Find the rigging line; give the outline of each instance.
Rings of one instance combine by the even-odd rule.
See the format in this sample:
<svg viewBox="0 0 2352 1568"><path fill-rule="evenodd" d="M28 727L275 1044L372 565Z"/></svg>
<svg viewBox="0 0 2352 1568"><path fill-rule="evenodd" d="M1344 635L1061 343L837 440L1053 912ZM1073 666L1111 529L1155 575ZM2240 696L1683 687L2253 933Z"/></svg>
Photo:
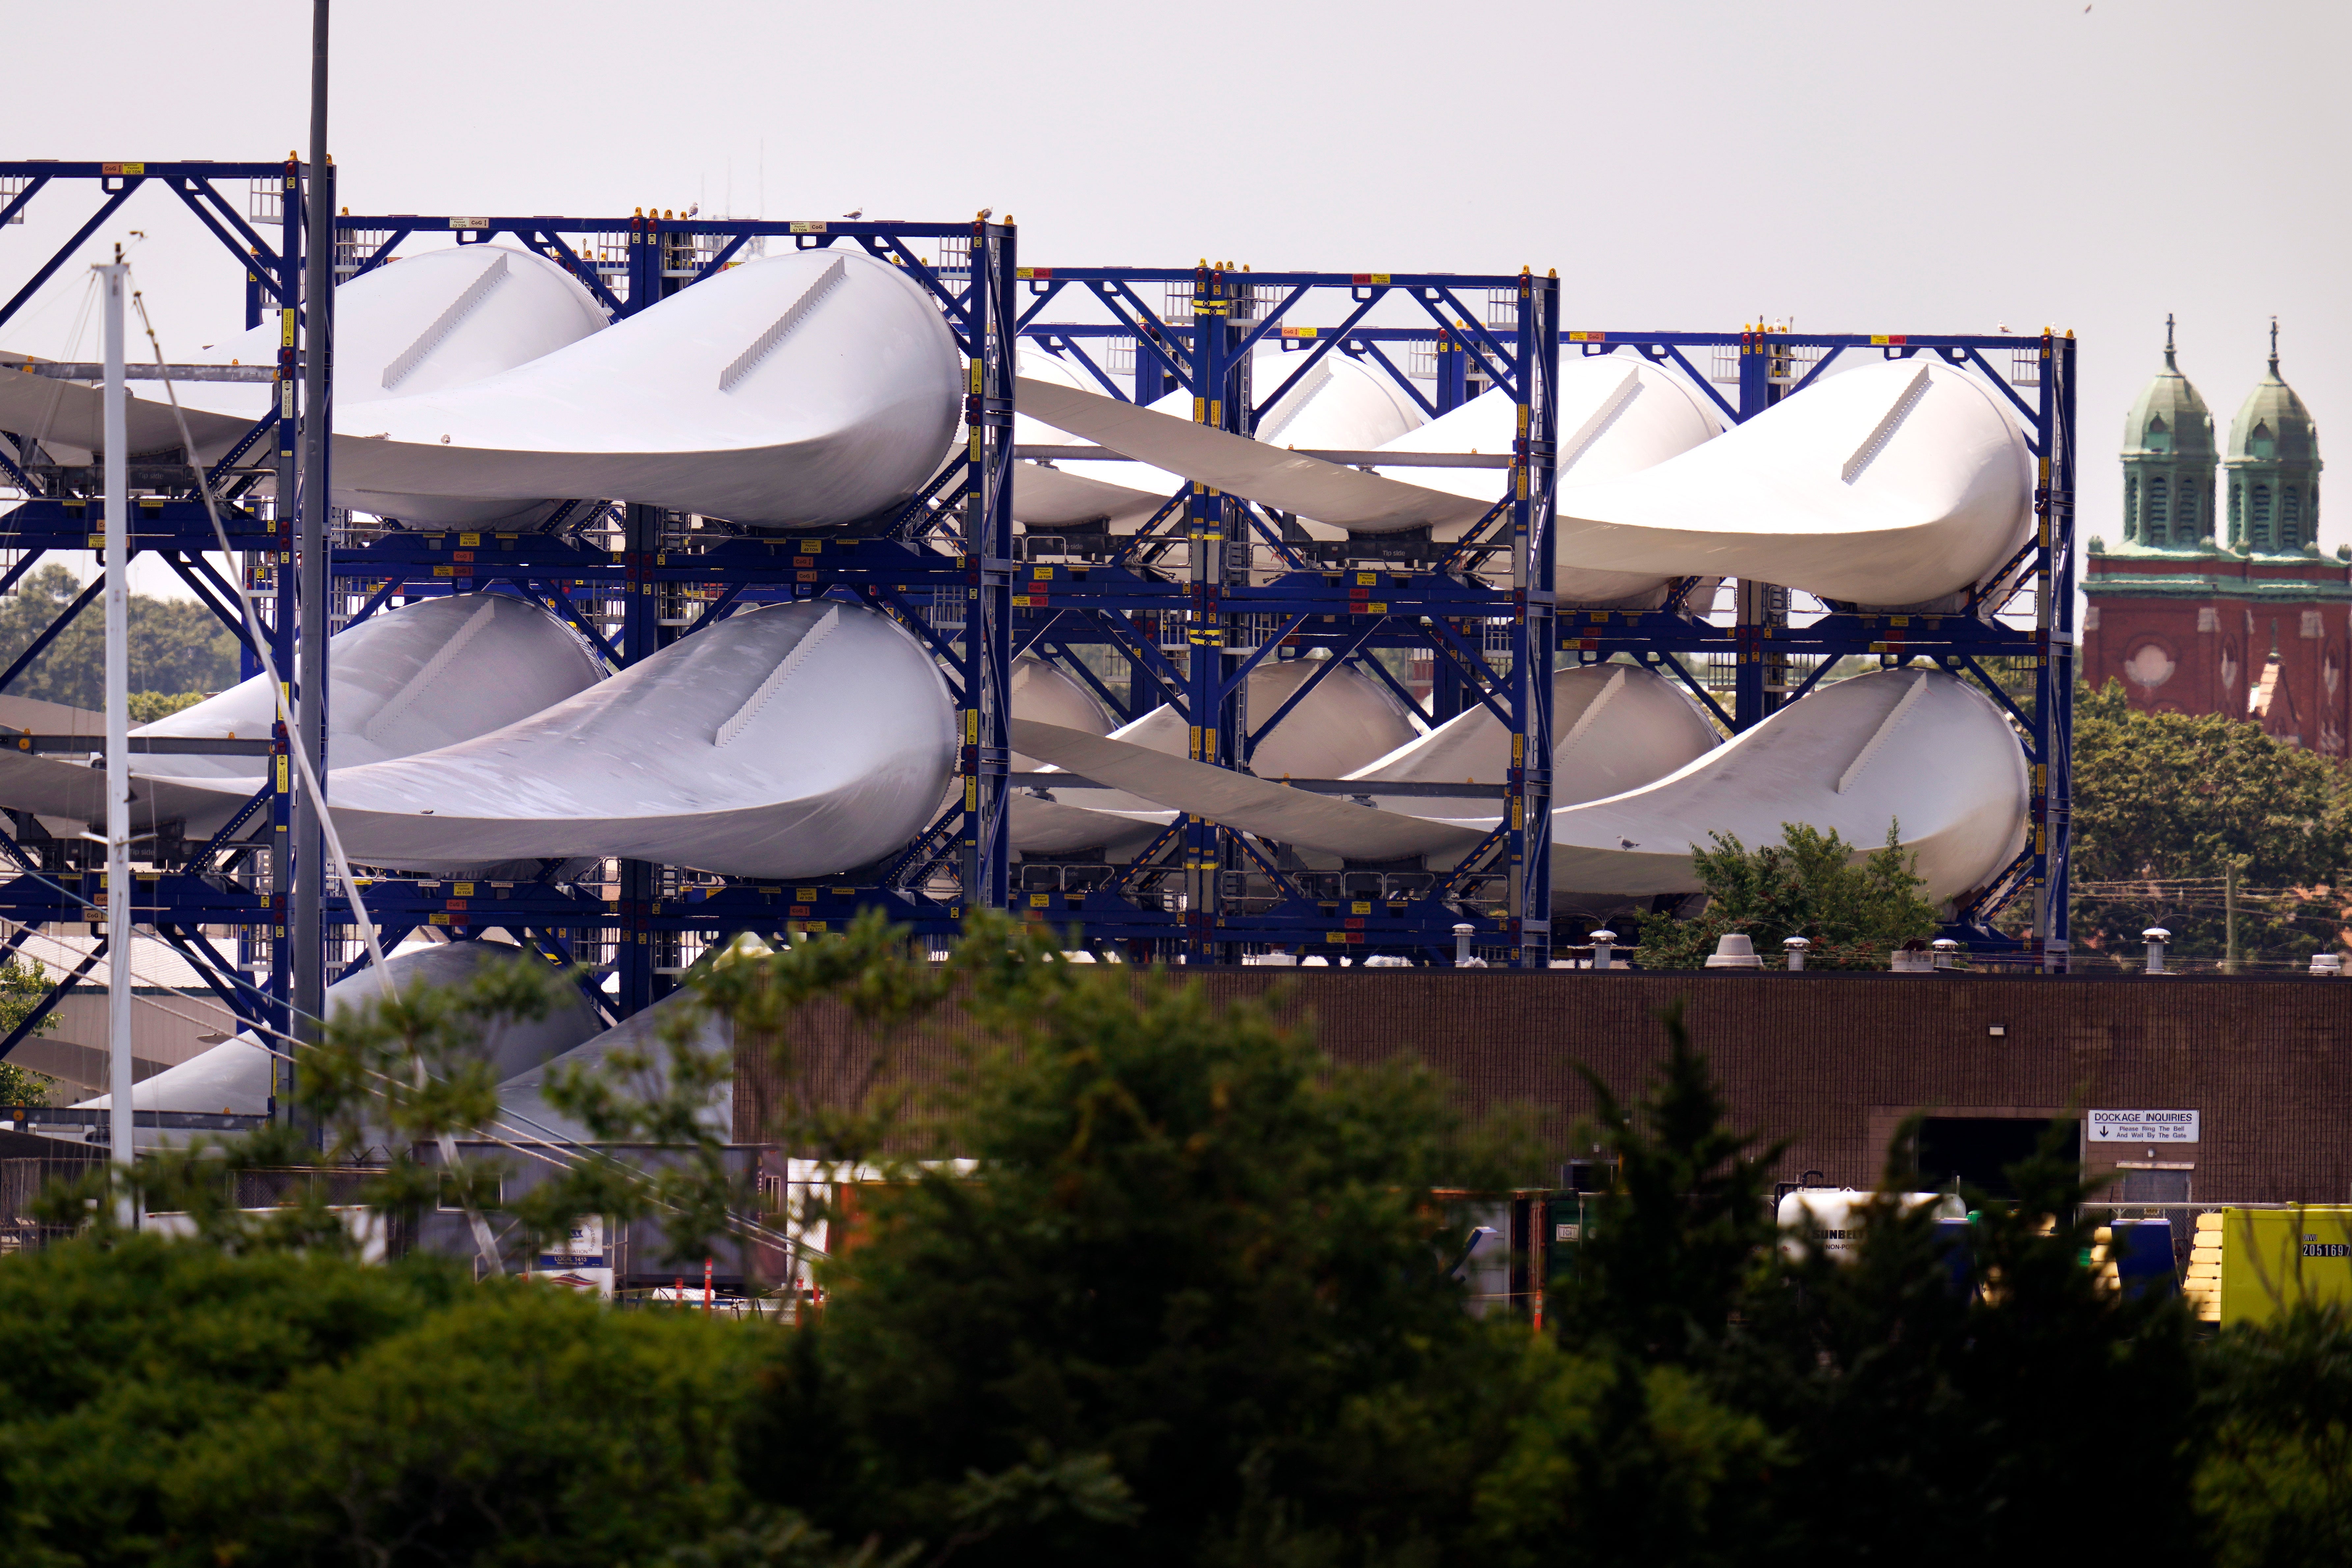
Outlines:
<svg viewBox="0 0 2352 1568"><path fill-rule="evenodd" d="M359 926L373 965L381 971L386 996L397 997L396 980L389 972L376 923L368 913L320 780L306 748L297 742L288 747L317 814L321 837L343 881L347 902ZM221 553L226 561L235 559L215 500L210 475L200 461L142 291L134 289L131 295L153 353L184 447L184 454L192 468ZM272 698L290 738L299 734L290 703L290 689L281 680L242 571L230 574L250 643L269 680ZM495 1240L470 1195L464 1196L463 1205L484 1266L493 1273L504 1272ZM454 1143L446 1132L440 1139L445 1163L455 1164ZM415 1082L421 1089L429 1078L420 1054L415 1058ZM318 410L304 408L304 421L318 417ZM289 498L280 496L278 502L282 510ZM312 694L315 700L325 698L324 691Z"/></svg>

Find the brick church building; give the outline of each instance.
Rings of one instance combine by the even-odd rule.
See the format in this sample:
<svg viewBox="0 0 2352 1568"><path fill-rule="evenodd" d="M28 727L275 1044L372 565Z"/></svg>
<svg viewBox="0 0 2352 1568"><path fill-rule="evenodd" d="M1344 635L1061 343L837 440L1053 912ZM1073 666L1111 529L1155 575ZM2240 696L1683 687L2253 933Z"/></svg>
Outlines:
<svg viewBox="0 0 2352 1568"><path fill-rule="evenodd" d="M2178 368L2169 319L2164 366L2130 409L2121 457L2126 476L2120 545L2093 536L2087 547L2082 668L2094 687L2119 679L2136 707L2189 714L2223 713L2260 722L2268 734L2329 755L2344 756L2352 724L2347 648L2352 631L2352 546L2323 556L2318 542L2320 459L2315 423L2298 395L2280 378L2275 322L2267 374L2243 402L2231 426L2226 450L2216 449L2213 419L2200 395Z"/></svg>

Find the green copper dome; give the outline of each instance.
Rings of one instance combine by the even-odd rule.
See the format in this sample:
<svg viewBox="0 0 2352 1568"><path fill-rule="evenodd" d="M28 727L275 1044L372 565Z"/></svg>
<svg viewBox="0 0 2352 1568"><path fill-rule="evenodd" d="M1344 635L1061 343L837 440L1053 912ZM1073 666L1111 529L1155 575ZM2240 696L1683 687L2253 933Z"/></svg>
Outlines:
<svg viewBox="0 0 2352 1568"><path fill-rule="evenodd" d="M2233 546L2263 553L2300 552L2315 546L2318 530L2320 459L2315 425L2304 403L2279 375L2276 322L2273 319L2268 373L2241 405L2231 426L2223 468L2228 535Z"/></svg>
<svg viewBox="0 0 2352 1568"><path fill-rule="evenodd" d="M2202 552L2213 549L2216 452L2212 415L2177 364L2173 319L2168 315L2163 367L2131 407L2120 457L2124 471L2123 554L2143 552Z"/></svg>
<svg viewBox="0 0 2352 1568"><path fill-rule="evenodd" d="M2231 426L2228 457L2233 461L2318 465L2319 458L2315 423L2297 395L2280 376L2275 326L2273 322L2272 348L2267 374L2242 403Z"/></svg>
<svg viewBox="0 0 2352 1568"><path fill-rule="evenodd" d="M2205 402L2178 365L2169 316L2163 367L2146 386L2129 411L2121 455L2126 457L2164 456L2189 462L2211 461L2215 458L2213 418Z"/></svg>

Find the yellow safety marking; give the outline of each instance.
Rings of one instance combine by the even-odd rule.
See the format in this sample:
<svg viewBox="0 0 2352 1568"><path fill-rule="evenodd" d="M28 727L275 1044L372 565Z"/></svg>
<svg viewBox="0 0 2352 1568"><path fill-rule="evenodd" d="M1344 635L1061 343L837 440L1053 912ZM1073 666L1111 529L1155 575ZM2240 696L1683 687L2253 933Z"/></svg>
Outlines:
<svg viewBox="0 0 2352 1568"><path fill-rule="evenodd" d="M479 546L482 536L478 533L460 533L458 542L460 548L474 548Z"/></svg>
<svg viewBox="0 0 2352 1568"><path fill-rule="evenodd" d="M1350 913L1360 915L1368 915L1371 910L1371 903L1368 901L1356 901L1351 903Z"/></svg>
<svg viewBox="0 0 2352 1568"><path fill-rule="evenodd" d="M463 899L473 898L476 885L471 882L457 882L452 884L452 896Z"/></svg>
<svg viewBox="0 0 2352 1568"><path fill-rule="evenodd" d="M1029 895L1029 906L1035 909L1050 908L1051 894L1037 893Z"/></svg>
<svg viewBox="0 0 2352 1568"><path fill-rule="evenodd" d="M289 756L280 753L276 760L276 790L282 794L289 791Z"/></svg>
<svg viewBox="0 0 2352 1568"><path fill-rule="evenodd" d="M801 902L812 902L819 897L819 889L813 888L800 888L794 889L794 900Z"/></svg>

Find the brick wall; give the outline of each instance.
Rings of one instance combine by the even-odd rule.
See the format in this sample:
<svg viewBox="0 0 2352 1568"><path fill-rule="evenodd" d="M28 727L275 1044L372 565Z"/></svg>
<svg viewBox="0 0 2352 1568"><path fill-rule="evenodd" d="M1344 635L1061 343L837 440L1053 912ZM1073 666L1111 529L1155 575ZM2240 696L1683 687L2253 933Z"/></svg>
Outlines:
<svg viewBox="0 0 2352 1568"><path fill-rule="evenodd" d="M1590 1106L1573 1064L1587 1063L1622 1094L1637 1086L1664 1050L1654 1011L1679 996L1743 1127L1791 1142L1782 1174L1819 1169L1832 1184L1870 1185L1881 1167L1886 1138L1905 1113L2052 1115L2068 1108L2192 1109L2202 1112L2202 1143L2162 1150L2160 1159L2193 1161L2198 1199L2344 1201L2352 1197L2352 983L2240 977L2026 977L1751 973L1599 974L1566 972L1247 969L1208 971L1200 978L1221 998L1264 994L1278 985L1286 1017L1315 1020L1321 1047L1339 1060L1370 1061L1410 1050L1460 1082L1476 1104L1525 1101L1571 1118ZM808 1019L804 1086L814 1095L841 1095L856 1081L868 1051L835 1014ZM900 1061L909 1081L937 1087L951 1070L959 1018L946 1015L908 1036ZM756 1142L772 1068L750 1053L738 1068L738 1138Z"/></svg>

